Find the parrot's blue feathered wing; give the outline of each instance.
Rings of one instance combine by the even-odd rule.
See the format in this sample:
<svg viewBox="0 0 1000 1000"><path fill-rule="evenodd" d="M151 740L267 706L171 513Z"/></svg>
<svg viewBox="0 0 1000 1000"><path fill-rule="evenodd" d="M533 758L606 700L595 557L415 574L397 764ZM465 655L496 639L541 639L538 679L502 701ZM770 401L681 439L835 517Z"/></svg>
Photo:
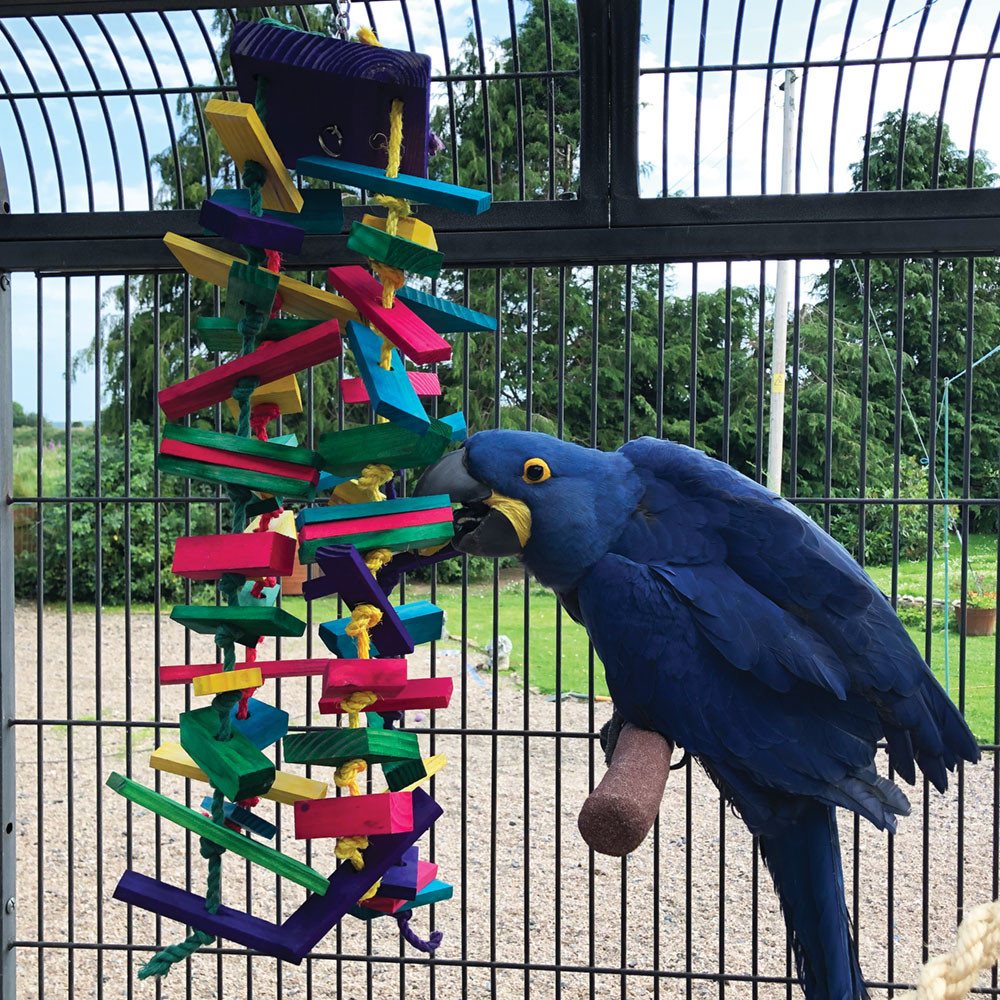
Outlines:
<svg viewBox="0 0 1000 1000"><path fill-rule="evenodd" d="M912 784L916 763L940 791L959 759L977 760L979 751L962 718L933 677L888 602L843 548L791 505L722 464L684 446L644 438L621 448L641 478L642 499L611 549L581 576L573 599L604 665L615 706L629 722L659 731L697 757L759 839L794 935L799 966L811 999L848 1000L865 995L849 934L833 806L849 808L889 831L910 806L896 785L878 776L873 763L876 741L886 738L892 768Z"/></svg>

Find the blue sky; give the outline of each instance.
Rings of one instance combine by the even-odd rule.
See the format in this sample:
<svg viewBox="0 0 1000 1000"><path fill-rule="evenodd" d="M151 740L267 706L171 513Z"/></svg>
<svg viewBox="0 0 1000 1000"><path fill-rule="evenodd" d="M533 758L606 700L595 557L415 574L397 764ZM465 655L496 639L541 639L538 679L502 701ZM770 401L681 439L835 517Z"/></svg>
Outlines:
<svg viewBox="0 0 1000 1000"><path fill-rule="evenodd" d="M65 76L65 85L35 31L24 18L4 21L27 63L26 70L0 35L0 64L9 92L93 90L95 83L79 49L86 51L100 90L124 87L123 68L134 88L212 83L216 78L210 50L194 13L135 15L151 50L152 66L129 20L120 14L101 18L118 49L121 67L97 21L88 15L67 18L80 44L55 17L36 19ZM41 211L112 210L150 208L143 149L128 97L106 98L122 173L119 193L104 109L95 97L79 97L75 107L88 141L92 186L88 189L76 122L66 99L45 101L66 183L61 192L46 124L37 101L17 101L31 148ZM93 338L96 282L90 277L66 280L42 281L41 353L43 412L52 420L65 420L65 357L87 346ZM776 77L768 91L764 71L741 70L734 108L733 194L761 194L760 171L764 107L770 104L767 191L780 189L781 99ZM802 137L801 191L827 191L835 69L812 69L808 75ZM729 111L730 72L704 73L701 103L700 195L725 195L726 135ZM673 73L670 80L667 188L694 194L694 131L697 106L695 73ZM33 275L14 276L14 396L27 410L35 409L38 377L36 283ZM849 188L849 164L858 158L871 83L871 67L854 67L845 71L833 163L834 191ZM656 196L663 186L663 74L648 74L641 78L640 158L650 168L641 181L643 195ZM982 72L982 60L957 60L944 116L958 146L968 148L974 100ZM28 168L8 100L0 103L0 140L14 212L33 212ZM742 63L766 61L776 0L746 0L739 58ZM737 0L711 0L706 35L706 65L732 61ZM681 0L675 14L670 62L674 67L697 65L702 3ZM407 5L416 48L431 55L434 73L444 72L443 41L433 0L411 0ZM776 58L793 62L804 57L812 3L784 1ZM958 0L935 0L919 50L923 56L949 53L963 4ZM860 0L848 45L849 59L874 56L882 28L886 0ZM812 58L839 57L849 0L821 0ZM645 68L665 65L666 4L663 0L644 0L640 59ZM913 53L921 3L899 1L885 37L885 55L907 57ZM959 54L985 51L997 12L995 0L973 0L957 46ZM149 153L169 146L168 116L176 114L173 99L138 97ZM910 100L911 111L938 112L945 63L918 63ZM977 144L1000 158L995 109L1000 103L1000 60L993 60ZM875 118L902 105L908 65L883 66L876 95ZM470 0L442 0L445 42L453 59L469 29ZM382 42L391 46L408 47L406 27L398 0L373 3ZM511 33L507 3L484 0L479 4L484 36L494 44ZM97 403L92 372L82 374L72 392L71 417L92 420ZM724 265L700 265L698 288L711 289L725 281ZM757 284L759 264L736 264L734 282ZM690 289L691 267L674 268L676 293ZM824 262L804 262L805 278L826 266ZM210 11L201 13L211 42L215 43ZM528 4L515 0L514 12L520 19ZM355 4L355 24L364 16L362 4ZM99 285L104 292L117 282L109 277ZM767 280L773 285L774 264L768 265Z"/></svg>

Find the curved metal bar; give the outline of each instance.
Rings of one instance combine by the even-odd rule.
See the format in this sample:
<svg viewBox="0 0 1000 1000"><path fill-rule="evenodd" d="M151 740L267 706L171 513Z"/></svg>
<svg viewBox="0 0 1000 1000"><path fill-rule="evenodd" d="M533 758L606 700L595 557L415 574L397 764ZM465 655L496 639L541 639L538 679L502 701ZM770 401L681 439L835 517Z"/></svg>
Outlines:
<svg viewBox="0 0 1000 1000"><path fill-rule="evenodd" d="M411 18L406 0L401 0L402 14L407 35L409 47L411 51L416 51L415 39L413 31Z"/></svg>
<svg viewBox="0 0 1000 1000"><path fill-rule="evenodd" d="M909 112L909 105L916 66L916 62L911 60L908 72L903 104L901 112L898 140L898 148L896 178L896 190L903 190L903 173L905 157L907 123ZM930 5L925 4L922 10L922 14L914 42L913 52L914 60L918 53L923 37L930 11Z"/></svg>
<svg viewBox="0 0 1000 1000"><path fill-rule="evenodd" d="M693 192L696 197L700 194L700 159L701 137L701 111L704 81L705 50L707 31L707 23L709 7L709 0L703 0L701 13L696 83L695 117L693 159Z"/></svg>
<svg viewBox="0 0 1000 1000"><path fill-rule="evenodd" d="M782 8L782 0L777 0L775 8L768 53L768 67L766 72L762 129L761 162L761 195L766 194L767 190L766 170L767 166L767 148L770 114L771 93L773 84L773 65Z"/></svg>
<svg viewBox="0 0 1000 1000"><path fill-rule="evenodd" d="M851 0L851 6L846 20L840 58L841 64L838 68L831 119L831 134L828 167L828 191L832 193L834 189L835 156L837 132L837 125L839 118L839 111L845 65L843 64L847 54L857 8L858 0Z"/></svg>
<svg viewBox="0 0 1000 1000"><path fill-rule="evenodd" d="M727 196L732 194L732 171L735 101L737 78L737 71L733 70L731 74L728 109L727 138L726 189ZM746 0L739 0L734 32L733 63L738 64Z"/></svg>
<svg viewBox="0 0 1000 1000"><path fill-rule="evenodd" d="M805 117L804 115L807 97L809 63L815 38L815 33L821 0L814 0L814 4L807 37L804 63L802 73L798 104L798 117L796 129L795 168L795 182L794 189L797 194L801 192L801 162L802 136Z"/></svg>
<svg viewBox="0 0 1000 1000"><path fill-rule="evenodd" d="M978 90L970 133L969 149L967 165L967 187L973 188L975 177L974 170L977 134L982 103L987 78L997 41L1000 34L1000 14L998 14L990 40L990 48L991 52L985 59Z"/></svg>
<svg viewBox="0 0 1000 1000"><path fill-rule="evenodd" d="M225 77L217 54L202 16L202 12L195 9L192 13L211 56L217 79L220 88L226 88Z"/></svg>
<svg viewBox="0 0 1000 1000"><path fill-rule="evenodd" d="M549 176L548 181L548 194L550 201L556 198L555 179L555 105L554 84L551 74L554 68L551 21L551 13L550 0L542 0L545 33L546 75L546 94L548 137Z"/></svg>
<svg viewBox="0 0 1000 1000"><path fill-rule="evenodd" d="M450 154L452 170L452 183L458 183L457 125L454 96L454 84L451 78L451 65L447 33L445 25L441 0L435 0L435 5L439 26L442 49L442 56L444 64L445 80L448 96L449 133Z"/></svg>
<svg viewBox="0 0 1000 1000"><path fill-rule="evenodd" d="M31 150L23 120L16 101L11 101L10 105L20 136L30 183L32 196L32 206L35 213L40 212L37 183ZM8 86L2 70L0 68L0 87L9 92Z"/></svg>
<svg viewBox="0 0 1000 1000"><path fill-rule="evenodd" d="M484 159L486 170L486 188L492 195L493 187L492 132L489 104L488 79L484 76L481 82L482 90ZM486 68L485 51L480 13L478 0L472 0L472 9L477 51L480 72L485 74Z"/></svg>
<svg viewBox="0 0 1000 1000"><path fill-rule="evenodd" d="M947 61L946 72L942 87L941 99L938 112L932 167L932 187L938 187L940 168L940 156L943 137L944 115L957 50L969 11L972 0L965 0L960 16L953 41L950 55Z"/></svg>
<svg viewBox="0 0 1000 1000"><path fill-rule="evenodd" d="M895 0L888 0L886 11L877 49L869 97L869 104L867 113L862 162L861 190L868 191L871 142L871 134L878 83L881 57L884 50L885 38L890 26Z"/></svg>

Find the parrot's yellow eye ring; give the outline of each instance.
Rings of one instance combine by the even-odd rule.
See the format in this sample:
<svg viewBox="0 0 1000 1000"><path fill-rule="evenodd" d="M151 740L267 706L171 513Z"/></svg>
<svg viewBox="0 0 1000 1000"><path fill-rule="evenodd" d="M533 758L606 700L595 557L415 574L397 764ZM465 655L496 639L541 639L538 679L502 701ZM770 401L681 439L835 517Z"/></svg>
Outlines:
<svg viewBox="0 0 1000 1000"><path fill-rule="evenodd" d="M522 475L522 479L526 482L531 484L535 484L543 482L551 477L551 472L548 465L543 459L537 458L532 458L525 461Z"/></svg>

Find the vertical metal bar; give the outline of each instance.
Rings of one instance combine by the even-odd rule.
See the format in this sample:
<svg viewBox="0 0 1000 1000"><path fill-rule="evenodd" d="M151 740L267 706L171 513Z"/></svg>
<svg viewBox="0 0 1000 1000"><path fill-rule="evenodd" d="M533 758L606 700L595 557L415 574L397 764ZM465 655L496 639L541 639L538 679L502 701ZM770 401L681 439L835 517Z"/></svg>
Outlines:
<svg viewBox="0 0 1000 1000"><path fill-rule="evenodd" d="M66 878L67 940L73 941L75 936L74 793L74 727L71 721L66 728L67 757L66 774ZM65 528L66 550L65 566L66 584L66 613L65 654L66 658L65 691L66 719L73 720L73 507L67 498ZM72 309L71 278L64 278L65 299L64 355L65 371L65 492L68 499L73 493L72 469L73 461L72 434L72 354L71 347ZM73 953L67 953L67 987L69 996L75 996L75 962Z"/></svg>
<svg viewBox="0 0 1000 1000"><path fill-rule="evenodd" d="M612 199L637 197L639 168L638 152L639 74L640 6L636 3L619 3L605 3L610 20L605 29L605 37L610 47L610 134L611 138L610 189ZM588 96L599 101L605 100L591 89ZM581 64L581 77L584 68Z"/></svg>
<svg viewBox="0 0 1000 1000"><path fill-rule="evenodd" d="M36 928L38 940L45 940L45 879L44 846L45 838L44 753L44 728L38 724L36 731L36 826L37 919ZM43 521L46 504L38 503L37 508L36 557L37 592L36 597L36 715L38 719L44 718L44 566ZM36 495L40 497L44 494L42 458L44 443L43 418L43 374L44 370L43 339L43 279L36 276L36 335L37 369L36 395L37 405L36 430ZM44 1000L45 962L45 950L39 948L37 956L38 998Z"/></svg>
<svg viewBox="0 0 1000 1000"><path fill-rule="evenodd" d="M95 813L97 818L94 899L97 941L104 941L103 802L104 772L103 749L103 727L99 724L94 727L95 741ZM103 635L103 598L102 529L103 505L98 502L95 506L94 528L95 537L94 575L95 617L94 658L95 719L99 722L103 717L102 649ZM95 408L94 439L95 444L94 465L95 496L102 496L101 435L102 430L101 415L102 387L101 372L102 360L101 339L102 321L100 277L95 277L94 354L94 404ZM104 949L97 949L97 971L98 1000L104 1000Z"/></svg>

